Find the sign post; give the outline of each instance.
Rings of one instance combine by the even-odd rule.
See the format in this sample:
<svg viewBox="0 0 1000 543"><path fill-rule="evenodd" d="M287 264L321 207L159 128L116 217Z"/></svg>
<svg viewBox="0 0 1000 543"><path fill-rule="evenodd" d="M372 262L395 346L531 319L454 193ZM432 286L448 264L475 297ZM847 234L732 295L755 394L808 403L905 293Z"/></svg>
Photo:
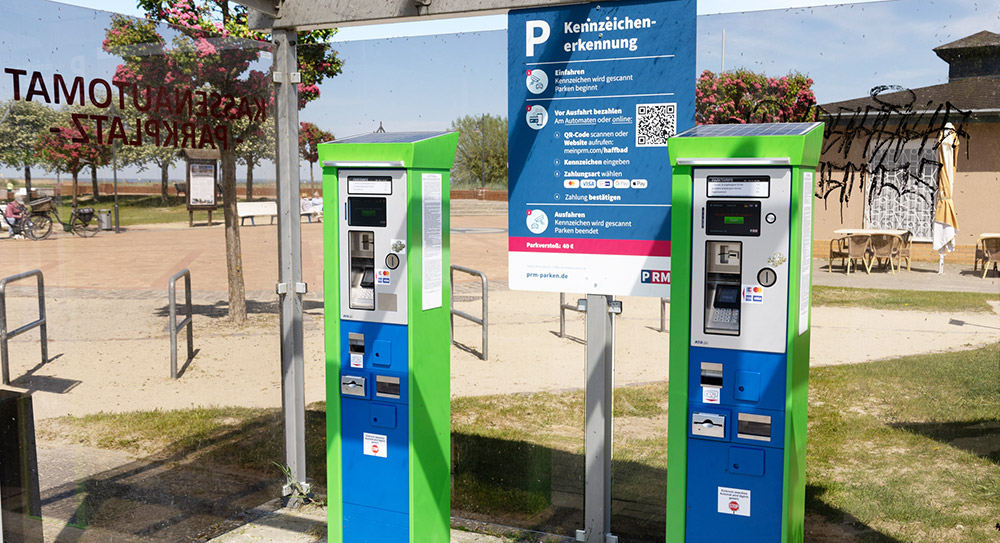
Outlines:
<svg viewBox="0 0 1000 543"><path fill-rule="evenodd" d="M580 542L612 543L618 539L610 533L614 316L622 311L614 295L669 297L671 177L667 138L694 125L695 37L696 16L694 0L674 0L572 5L567 7L511 11L508 18L509 212L509 282L511 289L587 293L585 526L575 534Z"/></svg>

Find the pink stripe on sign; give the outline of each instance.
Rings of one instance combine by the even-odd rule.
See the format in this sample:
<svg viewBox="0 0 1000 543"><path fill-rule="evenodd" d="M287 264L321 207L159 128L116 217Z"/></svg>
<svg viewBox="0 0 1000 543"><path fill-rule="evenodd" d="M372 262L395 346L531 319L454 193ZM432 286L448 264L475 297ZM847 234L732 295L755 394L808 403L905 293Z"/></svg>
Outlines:
<svg viewBox="0 0 1000 543"><path fill-rule="evenodd" d="M509 242L509 251L516 252L560 253L583 254L616 255L670 257L670 242L657 240L611 240L510 237Z"/></svg>

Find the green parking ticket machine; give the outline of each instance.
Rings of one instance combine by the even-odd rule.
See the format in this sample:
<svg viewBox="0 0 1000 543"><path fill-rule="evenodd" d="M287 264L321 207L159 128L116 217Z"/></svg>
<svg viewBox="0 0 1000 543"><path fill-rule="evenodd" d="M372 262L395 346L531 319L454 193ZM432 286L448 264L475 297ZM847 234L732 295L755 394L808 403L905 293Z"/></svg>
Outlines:
<svg viewBox="0 0 1000 543"><path fill-rule="evenodd" d="M803 542L809 346L813 184L823 136L822 123L777 123L753 125L703 125L669 139L673 178L672 255L667 542L736 541L776 543Z"/></svg>
<svg viewBox="0 0 1000 543"><path fill-rule="evenodd" d="M450 347L449 173L457 147L458 133L409 132L368 134L319 145L325 199L324 252L325 334L327 389L327 419L328 537L330 542L448 542L450 526Z"/></svg>

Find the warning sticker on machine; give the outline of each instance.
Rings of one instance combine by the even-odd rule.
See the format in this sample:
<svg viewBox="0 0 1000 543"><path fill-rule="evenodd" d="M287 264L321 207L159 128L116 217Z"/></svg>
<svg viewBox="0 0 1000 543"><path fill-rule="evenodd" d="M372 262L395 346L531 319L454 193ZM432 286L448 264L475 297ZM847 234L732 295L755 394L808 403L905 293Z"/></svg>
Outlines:
<svg viewBox="0 0 1000 543"><path fill-rule="evenodd" d="M387 436L378 434L364 433L363 438L363 453L366 455L387 458Z"/></svg>
<svg viewBox="0 0 1000 543"><path fill-rule="evenodd" d="M736 489L724 487L718 487L718 512L721 513L750 517L751 497L751 490Z"/></svg>
<svg viewBox="0 0 1000 543"><path fill-rule="evenodd" d="M350 353L350 368L363 368L363 354L359 353Z"/></svg>

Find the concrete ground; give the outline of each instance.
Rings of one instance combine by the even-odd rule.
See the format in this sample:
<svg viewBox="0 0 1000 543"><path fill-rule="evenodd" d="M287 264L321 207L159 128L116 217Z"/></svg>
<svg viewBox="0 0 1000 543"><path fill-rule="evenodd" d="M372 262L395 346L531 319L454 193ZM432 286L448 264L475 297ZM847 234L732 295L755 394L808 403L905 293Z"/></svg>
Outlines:
<svg viewBox="0 0 1000 543"><path fill-rule="evenodd" d="M33 392L37 425L42 431L52 416L213 405L280 406L279 348L274 286L277 281L277 237L274 225L246 226L241 231L250 325L236 329L226 325L227 288L222 227L172 224L130 228L119 236L106 231L89 240L62 234L41 242L0 240L0 277L36 268L44 271L49 318L50 362L39 365L37 333L32 331L11 342L13 386ZM198 481L204 474L178 460L151 462L124 454L70 443L47 441L40 437L38 450L47 541L111 541L103 534L75 526L84 484L127 493L149 487L163 492L145 518L134 519L133 537L115 536L115 541L155 541L196 524L231 526L252 522L218 541L324 541L318 527L325 514L317 510L291 512L254 508L268 493L262 482L231 473L210 496L191 500L189 485L163 482ZM479 360L481 334L477 325L457 319L454 338L465 346L452 348L452 395L573 389L583 387L583 315L571 312L566 315L566 338L559 337L558 294L517 292L507 289L506 204L456 200L452 210L452 263L484 271L489 278L489 361ZM1000 340L1000 313L948 314L819 307L813 309L813 365L851 363L917 353L970 348ZM666 380L666 334L660 332L660 304L658 299L624 298L625 311L617 321L616 385ZM815 261L813 284L862 288L899 288L916 290L1000 292L1000 279L992 271L985 280L966 263L949 261L944 275L936 274L936 263L913 263L913 271L845 274L838 266L828 273L826 261ZM311 291L305 298L306 402L325 399L322 346L322 225L303 223L303 276ZM191 269L194 289L196 358L183 367L180 380L169 379L166 288L170 275L183 268ZM14 328L34 317L34 287L20 283L8 289L9 324ZM477 315L481 306L479 279L455 274L455 307ZM239 514L219 500L233 493L243 496ZM496 541L455 531L453 541ZM213 510L210 520L198 511Z"/></svg>

